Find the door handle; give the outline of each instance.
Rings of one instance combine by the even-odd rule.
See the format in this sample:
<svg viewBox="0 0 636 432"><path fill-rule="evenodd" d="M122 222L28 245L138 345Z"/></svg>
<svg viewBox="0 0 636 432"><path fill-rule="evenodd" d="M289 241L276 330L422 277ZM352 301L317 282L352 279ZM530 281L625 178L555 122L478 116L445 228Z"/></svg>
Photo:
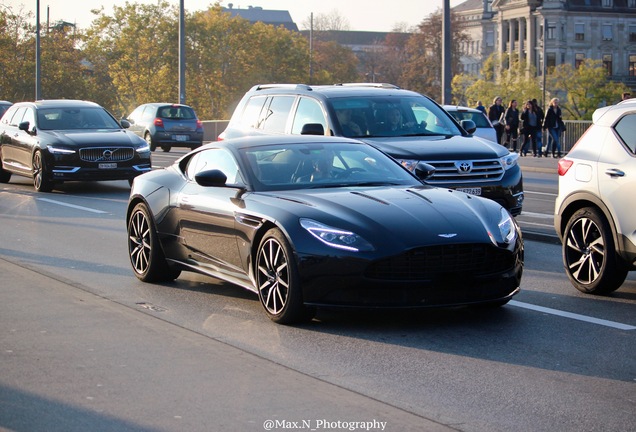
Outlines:
<svg viewBox="0 0 636 432"><path fill-rule="evenodd" d="M611 177L621 177L625 176L625 172L619 169L615 168L609 168L611 169L607 169L605 173Z"/></svg>

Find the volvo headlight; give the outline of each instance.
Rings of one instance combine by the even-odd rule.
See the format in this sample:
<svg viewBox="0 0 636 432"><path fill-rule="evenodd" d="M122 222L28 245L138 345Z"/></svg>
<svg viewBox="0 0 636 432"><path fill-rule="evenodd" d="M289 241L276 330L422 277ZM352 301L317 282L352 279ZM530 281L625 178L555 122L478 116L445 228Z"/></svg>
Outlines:
<svg viewBox="0 0 636 432"><path fill-rule="evenodd" d="M139 153L143 153L150 152L150 146L146 143L142 145L139 145L141 146L135 148L136 152Z"/></svg>
<svg viewBox="0 0 636 432"><path fill-rule="evenodd" d="M72 154L76 153L76 150L52 146L48 146L47 149L50 153L55 154Z"/></svg>
<svg viewBox="0 0 636 432"><path fill-rule="evenodd" d="M300 219L300 225L316 238L325 244L332 247L355 252L362 251L369 251L373 250L373 246L359 235L350 231L328 226L313 220L307 219Z"/></svg>
<svg viewBox="0 0 636 432"><path fill-rule="evenodd" d="M514 152L512 152L507 155L499 159L505 171L517 165L519 156L519 154Z"/></svg>

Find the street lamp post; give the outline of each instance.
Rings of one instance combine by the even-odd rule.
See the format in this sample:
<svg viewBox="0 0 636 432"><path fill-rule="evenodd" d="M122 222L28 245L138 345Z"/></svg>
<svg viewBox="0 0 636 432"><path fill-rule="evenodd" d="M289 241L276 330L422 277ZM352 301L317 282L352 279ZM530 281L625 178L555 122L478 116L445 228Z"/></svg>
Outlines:
<svg viewBox="0 0 636 432"><path fill-rule="evenodd" d="M451 67L451 30L450 7L450 0L444 0L443 15L443 31L442 54L442 104L451 104L451 82L452 78Z"/></svg>
<svg viewBox="0 0 636 432"><path fill-rule="evenodd" d="M35 87L35 99L40 101L41 97L41 65L40 60L41 56L40 47L40 1L36 0L36 57L35 61L36 65L36 69L35 74L36 74Z"/></svg>
<svg viewBox="0 0 636 432"><path fill-rule="evenodd" d="M185 69L186 65L185 56L185 28L184 5L184 0L180 0L179 23L179 104L186 104L186 88Z"/></svg>

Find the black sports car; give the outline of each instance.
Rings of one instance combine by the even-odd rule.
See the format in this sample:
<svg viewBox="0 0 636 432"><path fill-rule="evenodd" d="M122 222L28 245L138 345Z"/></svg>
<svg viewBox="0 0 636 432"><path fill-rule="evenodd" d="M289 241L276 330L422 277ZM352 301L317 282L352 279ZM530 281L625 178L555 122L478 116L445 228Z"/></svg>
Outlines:
<svg viewBox="0 0 636 432"><path fill-rule="evenodd" d="M516 220L496 202L457 191L428 186L390 157L367 144L343 138L312 136L246 137L209 144L187 154L171 166L136 177L131 192L127 213L129 255L135 275L146 283L175 280L182 270L199 272L237 284L257 293L268 316L275 322L288 323L312 317L316 307L335 306L404 308L477 304L504 305L518 291L523 268L523 244ZM432 174L432 167L421 163L416 171L423 178Z"/></svg>
<svg viewBox="0 0 636 432"><path fill-rule="evenodd" d="M10 107L0 121L0 183L7 183L13 174L32 177L36 191L49 192L58 184L68 181L128 180L131 184L134 177L151 170L151 155L149 146L143 139L124 129L130 125L127 121L118 122L107 110L93 102L74 100L42 100L33 102L19 102Z"/></svg>

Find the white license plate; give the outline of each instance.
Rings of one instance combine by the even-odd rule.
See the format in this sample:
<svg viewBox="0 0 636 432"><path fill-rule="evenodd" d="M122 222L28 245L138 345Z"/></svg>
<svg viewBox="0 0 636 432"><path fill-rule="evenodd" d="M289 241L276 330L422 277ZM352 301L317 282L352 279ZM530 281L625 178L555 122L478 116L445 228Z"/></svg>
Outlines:
<svg viewBox="0 0 636 432"><path fill-rule="evenodd" d="M188 140L189 138L189 136L187 135L174 135L173 138L176 142L177 141L183 142Z"/></svg>
<svg viewBox="0 0 636 432"><path fill-rule="evenodd" d="M458 188L455 190L469 194L474 195L480 196L481 194L481 188L477 187L478 188Z"/></svg>
<svg viewBox="0 0 636 432"><path fill-rule="evenodd" d="M113 169L117 168L117 163L99 163L98 166L99 169Z"/></svg>

